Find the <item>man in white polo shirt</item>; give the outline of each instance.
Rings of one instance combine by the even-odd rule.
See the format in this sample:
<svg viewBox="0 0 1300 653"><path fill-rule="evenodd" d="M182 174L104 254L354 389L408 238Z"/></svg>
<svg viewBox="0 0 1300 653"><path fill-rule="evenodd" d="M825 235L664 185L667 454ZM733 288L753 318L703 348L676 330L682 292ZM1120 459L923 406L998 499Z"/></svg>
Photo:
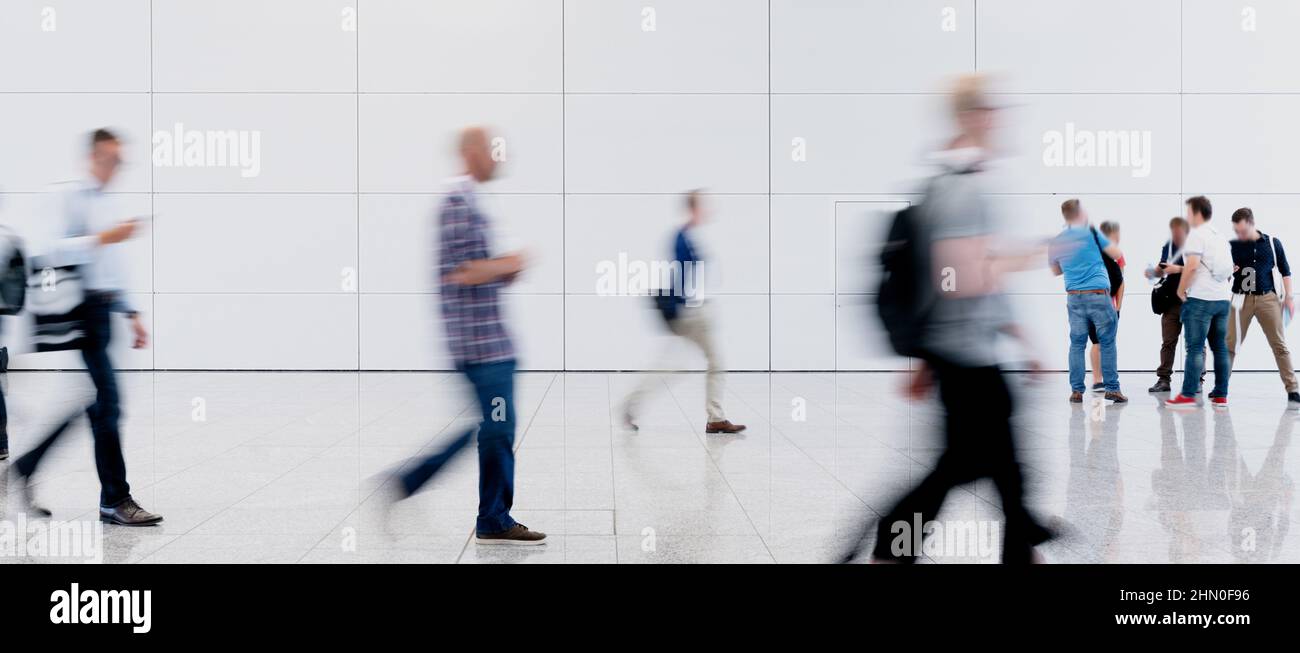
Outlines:
<svg viewBox="0 0 1300 653"><path fill-rule="evenodd" d="M1184 266L1177 293L1184 301L1181 313L1186 349L1186 360L1181 393L1167 400L1165 405L1177 408L1196 407L1195 398L1205 363L1204 346L1207 340L1215 361L1215 387L1208 397L1214 407L1226 407L1231 364L1227 341L1232 294L1233 257L1228 240L1209 224L1213 210L1208 199L1200 195L1187 200L1187 220L1192 228L1183 247Z"/></svg>

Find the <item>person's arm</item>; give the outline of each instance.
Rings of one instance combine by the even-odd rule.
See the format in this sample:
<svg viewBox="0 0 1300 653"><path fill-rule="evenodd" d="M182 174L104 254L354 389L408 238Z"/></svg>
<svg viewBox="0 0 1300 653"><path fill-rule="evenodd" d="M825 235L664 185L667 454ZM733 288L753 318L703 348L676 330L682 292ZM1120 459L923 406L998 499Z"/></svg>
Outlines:
<svg viewBox="0 0 1300 653"><path fill-rule="evenodd" d="M506 281L512 278L524 269L524 256L519 253L512 253L503 256L486 259L476 259L466 261L460 264L451 272L446 275L446 279L451 283L468 286L479 285L500 281Z"/></svg>
<svg viewBox="0 0 1300 653"><path fill-rule="evenodd" d="M1119 312L1122 308L1123 301L1125 294L1126 282L1122 282L1116 293L1115 297L1113 299L1116 311Z"/></svg>
<svg viewBox="0 0 1300 653"><path fill-rule="evenodd" d="M1292 297L1292 284L1291 271L1284 247L1280 240L1273 238L1273 243L1276 254L1276 259L1275 263L1282 278L1284 293L1283 305L1289 313L1294 314L1294 301Z"/></svg>
<svg viewBox="0 0 1300 653"><path fill-rule="evenodd" d="M73 190L59 189L49 193L52 198L47 206L49 218L45 223L46 227L39 230L38 235L46 246L42 252L45 264L51 267L60 267L87 264L93 260L97 248L125 241L133 235L138 225L135 219L127 219L101 232L74 236L68 236L70 213L76 210L77 193Z"/></svg>
<svg viewBox="0 0 1300 653"><path fill-rule="evenodd" d="M1192 281L1199 269L1201 261L1201 255L1185 254L1182 269L1182 273L1177 291L1177 294L1184 302L1187 298L1187 291Z"/></svg>
<svg viewBox="0 0 1300 653"><path fill-rule="evenodd" d="M471 209L463 202L449 201L440 214L440 249L445 265L449 264L453 267L444 274L444 281L455 285L470 286L508 280L523 270L524 261L521 253L512 253L497 257L477 259L469 259Z"/></svg>

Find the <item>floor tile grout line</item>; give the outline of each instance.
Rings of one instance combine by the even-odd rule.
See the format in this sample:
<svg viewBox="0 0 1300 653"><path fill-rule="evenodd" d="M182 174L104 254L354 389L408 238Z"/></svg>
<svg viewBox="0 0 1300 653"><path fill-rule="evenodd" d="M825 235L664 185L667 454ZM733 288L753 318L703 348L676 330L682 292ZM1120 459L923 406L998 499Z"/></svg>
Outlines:
<svg viewBox="0 0 1300 653"><path fill-rule="evenodd" d="M457 422L473 405L472 401L466 400L459 411L423 445L386 472L380 472L376 475L387 475L376 488L372 490L332 528L327 530L318 541L297 560L298 564L320 546L331 533L355 515L358 520L362 519L361 509L365 502L375 495L396 476L396 470L401 469L417 458L437 441L439 437L447 433ZM445 375L444 379L434 386L439 385L450 379L453 375ZM421 401L418 397L406 402L413 403ZM360 457L360 445L358 445L358 460ZM358 490L360 492L360 484Z"/></svg>
<svg viewBox="0 0 1300 653"><path fill-rule="evenodd" d="M319 447L321 451L272 479L249 494L233 502L229 505L188 529L183 531L172 540L152 552L137 562L142 562L175 541L189 534L218 515L228 510L249 497L281 479L285 475L308 463L317 458L352 434L348 433L326 445ZM292 424L285 424L269 432L238 443L212 456L204 461L194 463L166 476L147 487L153 488L156 492L157 485L162 482L178 476L199 466L217 459L241 447L248 446L274 446L250 444L269 436ZM323 411L316 411L313 415L319 414ZM313 446L308 448L318 448Z"/></svg>
<svg viewBox="0 0 1300 653"><path fill-rule="evenodd" d="M778 562L772 552L770 546L759 530L753 518L744 503L736 492L730 480L718 464L708 444L708 433L702 433L692 426L691 431L696 438L710 464L726 485L736 503L740 508L751 528L762 544L769 558L774 563ZM690 417L670 386L667 391L683 417L690 423ZM748 403L741 399L742 403ZM707 384L707 377L704 382Z"/></svg>

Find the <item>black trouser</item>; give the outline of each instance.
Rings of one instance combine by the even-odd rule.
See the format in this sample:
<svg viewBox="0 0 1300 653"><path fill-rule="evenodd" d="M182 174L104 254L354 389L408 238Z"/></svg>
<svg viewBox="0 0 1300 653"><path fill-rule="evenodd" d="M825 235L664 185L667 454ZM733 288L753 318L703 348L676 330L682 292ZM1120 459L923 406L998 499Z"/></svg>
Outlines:
<svg viewBox="0 0 1300 653"><path fill-rule="evenodd" d="M992 478L1001 496L1005 519L1003 563L1030 563L1033 546L1046 540L1049 534L1033 520L1023 502L1022 476L1016 455L1012 425L1012 397L998 367L963 367L932 360L929 365L934 372L945 413L946 449L931 472L879 522L873 555L878 559L914 562L920 551L910 551L901 555L890 547L897 536L892 530L898 522L925 524L935 519L948 492L954 487L985 477Z"/></svg>
<svg viewBox="0 0 1300 653"><path fill-rule="evenodd" d="M94 439L95 462L101 485L100 506L115 507L130 497L119 429L120 403L114 371L107 349L111 338L112 315L110 311L113 301L111 295L91 294L86 299L86 342L82 350L82 357L96 389L95 402L86 409ZM16 461L16 470L24 476L30 476L36 471L41 459L59 437L66 432L75 416L63 422L34 449Z"/></svg>
<svg viewBox="0 0 1300 653"><path fill-rule="evenodd" d="M0 450L8 450L7 416L7 408L3 384L4 383L0 383ZM0 349L4 351L0 355L0 374L7 374L8 354L7 350Z"/></svg>

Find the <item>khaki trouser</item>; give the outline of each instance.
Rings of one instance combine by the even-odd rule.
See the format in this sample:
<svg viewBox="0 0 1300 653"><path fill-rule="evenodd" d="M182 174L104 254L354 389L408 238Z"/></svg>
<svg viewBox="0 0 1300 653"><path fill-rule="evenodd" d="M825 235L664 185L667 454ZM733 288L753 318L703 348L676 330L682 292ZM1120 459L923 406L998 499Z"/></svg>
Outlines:
<svg viewBox="0 0 1300 653"><path fill-rule="evenodd" d="M693 343L701 350L707 362L706 385L706 404L707 418L709 422L720 422L726 419L721 403L724 386L724 372L721 360L712 338L712 322L705 305L695 307L683 306L679 311L678 317L670 325L673 333ZM627 399L626 406L628 412L635 415L639 406L659 381L654 375L646 375Z"/></svg>
<svg viewBox="0 0 1300 653"><path fill-rule="evenodd" d="M1235 355L1239 342L1243 342L1252 320L1258 322L1272 350L1280 376L1287 392L1298 392L1299 387L1285 339L1281 300L1275 292L1261 295L1244 295L1240 310L1234 305L1230 312L1229 319L1228 345L1230 357L1235 361Z"/></svg>

